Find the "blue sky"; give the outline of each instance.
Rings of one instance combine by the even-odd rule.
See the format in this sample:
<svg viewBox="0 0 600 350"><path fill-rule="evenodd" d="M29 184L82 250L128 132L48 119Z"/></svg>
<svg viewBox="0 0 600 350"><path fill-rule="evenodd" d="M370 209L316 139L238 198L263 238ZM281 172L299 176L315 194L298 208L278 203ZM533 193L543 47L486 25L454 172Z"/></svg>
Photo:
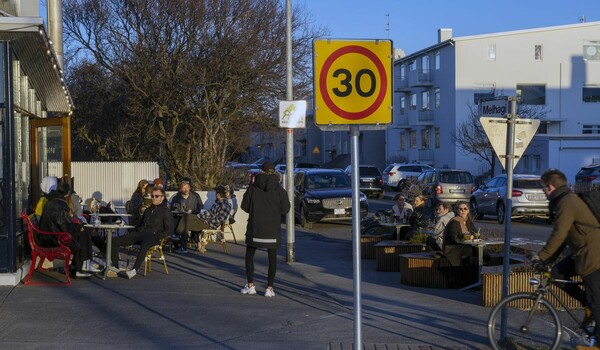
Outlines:
<svg viewBox="0 0 600 350"><path fill-rule="evenodd" d="M409 54L436 43L438 28L452 28L455 37L578 23L580 17L584 15L587 22L600 21L600 0L519 0L490 1L484 0L430 0L424 1L384 0L292 0L292 5L303 5L312 18L314 25L329 27L329 38L342 39L388 39L388 17L389 13L389 39L393 40L394 47L402 49Z"/></svg>

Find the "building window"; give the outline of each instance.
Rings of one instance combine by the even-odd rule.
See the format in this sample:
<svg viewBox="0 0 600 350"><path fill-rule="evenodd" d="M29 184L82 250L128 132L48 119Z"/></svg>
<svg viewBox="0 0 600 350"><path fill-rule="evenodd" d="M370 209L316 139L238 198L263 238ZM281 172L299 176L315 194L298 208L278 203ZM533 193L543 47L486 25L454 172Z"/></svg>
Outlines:
<svg viewBox="0 0 600 350"><path fill-rule="evenodd" d="M487 51L487 56L488 60L492 60L492 61L496 60L496 45L494 44L488 44Z"/></svg>
<svg viewBox="0 0 600 350"><path fill-rule="evenodd" d="M416 61L412 60L414 61L409 62L409 70L411 71L415 71L416 69Z"/></svg>
<svg viewBox="0 0 600 350"><path fill-rule="evenodd" d="M440 53L439 51L435 51L434 56L434 61L435 69L438 70L441 68L441 62Z"/></svg>
<svg viewBox="0 0 600 350"><path fill-rule="evenodd" d="M532 173L539 173L539 172L541 168L541 157L538 155L534 155L533 158L533 168L534 166Z"/></svg>
<svg viewBox="0 0 600 350"><path fill-rule="evenodd" d="M421 149L429 149L430 145L429 135L430 137L429 129L422 129L421 132Z"/></svg>
<svg viewBox="0 0 600 350"><path fill-rule="evenodd" d="M583 57L584 61L600 61L600 41L584 41L583 46Z"/></svg>
<svg viewBox="0 0 600 350"><path fill-rule="evenodd" d="M543 57L543 54L542 45L534 45L534 60L537 61L542 61Z"/></svg>
<svg viewBox="0 0 600 350"><path fill-rule="evenodd" d="M405 80L406 78L406 67L404 64L400 66L400 80Z"/></svg>
<svg viewBox="0 0 600 350"><path fill-rule="evenodd" d="M529 166L529 160L528 156L522 156L521 162L522 168L524 173L528 173L529 171L528 164Z"/></svg>
<svg viewBox="0 0 600 350"><path fill-rule="evenodd" d="M435 107L437 110L440 106L441 98L440 88L436 88L434 89L435 101Z"/></svg>
<svg viewBox="0 0 600 350"><path fill-rule="evenodd" d="M429 70L429 55L424 55L426 56L422 56L421 61L421 69L425 72Z"/></svg>
<svg viewBox="0 0 600 350"><path fill-rule="evenodd" d="M600 125L583 125L582 133L585 134L600 134Z"/></svg>
<svg viewBox="0 0 600 350"><path fill-rule="evenodd" d="M600 85L596 86L584 86L582 96L583 94L583 102L590 103L600 102Z"/></svg>
<svg viewBox="0 0 600 350"><path fill-rule="evenodd" d="M430 96L429 91L424 91L421 93L422 101L422 110L428 110L430 107Z"/></svg>
<svg viewBox="0 0 600 350"><path fill-rule="evenodd" d="M405 96L401 96L400 99L400 114L403 115L405 114L406 100Z"/></svg>
<svg viewBox="0 0 600 350"><path fill-rule="evenodd" d="M415 149L416 149L417 145L417 135L416 130L411 130L410 133L410 148Z"/></svg>
<svg viewBox="0 0 600 350"><path fill-rule="evenodd" d="M520 104L539 105L545 105L545 85L523 84L518 84L516 90L516 94L520 99Z"/></svg>
<svg viewBox="0 0 600 350"><path fill-rule="evenodd" d="M435 137L435 148L438 149L440 148L441 141L440 140L440 128L436 128L434 129Z"/></svg>
<svg viewBox="0 0 600 350"><path fill-rule="evenodd" d="M405 132L401 132L400 135L400 150L402 151L406 150L406 136Z"/></svg>
<svg viewBox="0 0 600 350"><path fill-rule="evenodd" d="M416 109L417 105L417 97L415 93L411 93L410 98L410 109Z"/></svg>

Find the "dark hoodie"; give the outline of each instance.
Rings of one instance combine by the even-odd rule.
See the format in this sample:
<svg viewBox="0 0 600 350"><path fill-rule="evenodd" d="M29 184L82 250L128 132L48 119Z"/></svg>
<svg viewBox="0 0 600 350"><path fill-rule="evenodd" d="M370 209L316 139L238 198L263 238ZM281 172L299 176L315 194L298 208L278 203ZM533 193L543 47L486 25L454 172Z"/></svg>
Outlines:
<svg viewBox="0 0 600 350"><path fill-rule="evenodd" d="M279 185L279 177L274 174L270 175L265 173L261 173L255 176L254 186L248 188L243 197L241 207L245 212L249 213L246 235L246 244L258 248L277 248L281 242L281 217L287 213L290 209L290 204L287 192Z"/></svg>

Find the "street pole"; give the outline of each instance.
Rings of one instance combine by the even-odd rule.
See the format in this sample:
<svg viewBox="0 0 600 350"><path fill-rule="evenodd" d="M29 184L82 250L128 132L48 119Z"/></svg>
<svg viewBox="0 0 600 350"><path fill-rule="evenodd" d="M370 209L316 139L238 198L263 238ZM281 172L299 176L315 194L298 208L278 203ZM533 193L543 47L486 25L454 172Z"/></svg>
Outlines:
<svg viewBox="0 0 600 350"><path fill-rule="evenodd" d="M362 349L362 327L361 323L362 313L361 288L361 265L360 242L360 213L359 160L359 125L350 125L351 151L351 171L352 193L352 230L353 264L354 280L353 278L354 314L354 333L355 337L354 342L354 349Z"/></svg>
<svg viewBox="0 0 600 350"><path fill-rule="evenodd" d="M510 251L512 211L513 168L514 166L514 141L515 125L517 122L516 107L517 97L507 97L510 104L510 110L507 116L507 129L506 150L505 167L507 174L507 186L505 204L505 231L504 248L503 271L502 298L508 296L509 289L510 257ZM501 318L501 338L506 338L507 316L507 309L503 308Z"/></svg>
<svg viewBox="0 0 600 350"><path fill-rule="evenodd" d="M286 232L287 248L286 261L289 263L295 263L295 246L294 197L294 180L293 176L294 170L294 131L291 127L286 130L286 169L285 178L286 189L290 203L290 210L287 215L286 220ZM286 57L287 77L286 98L289 102L293 100L293 85L292 54L292 11L291 0L286 0Z"/></svg>

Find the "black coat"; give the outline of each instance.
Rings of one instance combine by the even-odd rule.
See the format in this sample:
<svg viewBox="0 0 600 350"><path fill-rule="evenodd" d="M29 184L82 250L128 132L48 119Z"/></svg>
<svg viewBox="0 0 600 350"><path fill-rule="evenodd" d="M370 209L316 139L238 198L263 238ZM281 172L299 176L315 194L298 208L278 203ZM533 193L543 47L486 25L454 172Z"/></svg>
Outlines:
<svg viewBox="0 0 600 350"><path fill-rule="evenodd" d="M164 237L171 235L174 231L174 222L173 215L165 200L162 203L156 206L152 205L144 211L141 222L134 230L150 233Z"/></svg>
<svg viewBox="0 0 600 350"><path fill-rule="evenodd" d="M245 193L240 208L249 214L246 235L246 244L258 248L277 248L281 242L281 219L290 209L290 205L289 198L286 191L280 186L278 176L261 173L256 176L254 186L249 187Z"/></svg>
<svg viewBox="0 0 600 350"><path fill-rule="evenodd" d="M39 228L41 231L50 232L67 232L73 234L75 229L80 229L80 226L75 225L71 220L70 209L64 197L57 194L50 194L49 199L44 208L40 219ZM42 246L58 246L57 236L38 236L37 238L38 242L36 242ZM77 249L77 245L69 246L73 249Z"/></svg>
<svg viewBox="0 0 600 350"><path fill-rule="evenodd" d="M473 250L470 246L458 243L463 240L463 234L460 222L452 218L448 223L445 229L443 241L443 253L450 262L451 266L461 266L465 260L473 255ZM466 225L469 232L474 233L476 230L472 220L467 220Z"/></svg>

